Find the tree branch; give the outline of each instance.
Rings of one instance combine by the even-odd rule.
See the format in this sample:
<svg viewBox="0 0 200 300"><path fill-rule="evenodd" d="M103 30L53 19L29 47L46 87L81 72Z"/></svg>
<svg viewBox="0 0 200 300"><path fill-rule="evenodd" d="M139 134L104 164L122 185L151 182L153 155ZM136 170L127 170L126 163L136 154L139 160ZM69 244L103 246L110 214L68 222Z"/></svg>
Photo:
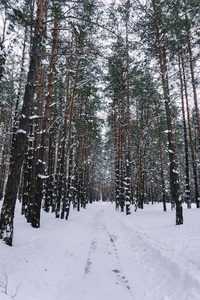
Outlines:
<svg viewBox="0 0 200 300"><path fill-rule="evenodd" d="M123 39L122 37L115 32L111 30L105 26L93 21L89 21L84 19L85 18L81 18L73 16L69 15L71 16L66 16L65 19L71 18L74 19L86 22L91 24L96 25L101 28L113 34L114 35ZM66 30L69 28L63 28L65 27L56 29L52 28L52 30ZM53 20L49 20L44 23L50 22L54 21Z"/></svg>

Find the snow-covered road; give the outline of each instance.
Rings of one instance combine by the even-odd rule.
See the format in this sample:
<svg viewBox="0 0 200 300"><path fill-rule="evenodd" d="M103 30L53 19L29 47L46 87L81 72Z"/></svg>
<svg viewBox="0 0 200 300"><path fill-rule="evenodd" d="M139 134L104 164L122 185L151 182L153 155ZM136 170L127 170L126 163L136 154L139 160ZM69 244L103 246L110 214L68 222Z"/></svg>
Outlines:
<svg viewBox="0 0 200 300"><path fill-rule="evenodd" d="M110 233L106 225L106 214L104 209L99 209L96 214L94 218L93 231L91 236L91 240L88 254L84 271L84 275L81 286L81 294L78 299L93 299L97 300L124 299L135 299L131 290L128 279L123 269L115 242L117 239L117 234L116 236Z"/></svg>
<svg viewBox="0 0 200 300"><path fill-rule="evenodd" d="M94 203L80 212L72 211L69 221L55 219L52 214L42 213L42 227L37 230L30 227L20 215L20 209L19 204L16 211L14 246L9 248L0 241L0 300L9 299L13 296L18 300L132 300L200 300L200 233L196 230L199 226L199 211L195 209L184 210L184 225L175 227L175 212L170 210L166 213L162 212L162 204L146 205L144 210L134 211L128 216L114 209L114 204L106 203Z"/></svg>

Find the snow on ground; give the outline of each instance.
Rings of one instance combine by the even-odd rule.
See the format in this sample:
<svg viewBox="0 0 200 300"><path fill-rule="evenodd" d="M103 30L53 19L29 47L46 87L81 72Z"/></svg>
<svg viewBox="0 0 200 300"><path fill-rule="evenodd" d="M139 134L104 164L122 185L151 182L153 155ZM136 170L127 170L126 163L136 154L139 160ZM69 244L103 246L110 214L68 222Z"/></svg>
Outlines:
<svg viewBox="0 0 200 300"><path fill-rule="evenodd" d="M184 209L184 225L175 226L175 212L168 209L168 213L162 212L162 204L146 205L144 209L136 212L132 208L132 214L128 216L116 210L114 204L101 202L88 205L86 209L79 212L72 210L68 221L54 218L52 214L42 213L41 229L33 229L20 214L20 204L17 205L15 220L15 230L13 247L8 247L0 240L0 300L14 299L19 300L132 300L200 300L200 234L199 230L200 218L198 209Z"/></svg>

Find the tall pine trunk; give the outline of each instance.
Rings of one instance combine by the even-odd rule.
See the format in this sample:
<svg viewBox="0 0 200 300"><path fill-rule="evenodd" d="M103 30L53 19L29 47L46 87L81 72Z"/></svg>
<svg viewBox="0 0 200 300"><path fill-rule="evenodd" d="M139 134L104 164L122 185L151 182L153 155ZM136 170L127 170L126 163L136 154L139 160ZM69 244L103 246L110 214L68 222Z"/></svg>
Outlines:
<svg viewBox="0 0 200 300"><path fill-rule="evenodd" d="M22 86L22 78L24 69L25 53L26 45L26 41L28 28L26 25L24 36L24 40L22 52L22 57L20 73L19 80L18 90L16 102L15 107L14 117L13 126L13 132L16 132L18 125L18 120L19 104L21 92Z"/></svg>
<svg viewBox="0 0 200 300"><path fill-rule="evenodd" d="M185 190L187 207L190 208L191 208L190 190L190 186L189 169L189 154L188 145L187 128L185 114L184 102L183 87L183 81L181 67L181 63L180 54L178 58L179 60L179 69L180 79L181 91L182 109L183 122L184 136L185 154Z"/></svg>
<svg viewBox="0 0 200 300"><path fill-rule="evenodd" d="M120 153L120 205L122 213L124 211L125 201L125 167L124 163L125 159L125 132L124 113L124 108L123 89L123 81L122 64L120 52L119 50L119 58L120 56L119 65L120 84L119 99L119 113L120 111L119 118L119 137L120 145L119 149Z"/></svg>
<svg viewBox="0 0 200 300"><path fill-rule="evenodd" d="M197 133L198 139L198 143L200 147L200 120L199 111L197 95L196 86L195 78L194 73L193 60L193 56L191 47L190 34L189 29L187 29L187 36L188 46L189 56L190 68L192 84L193 94L195 110L196 122Z"/></svg>
<svg viewBox="0 0 200 300"><path fill-rule="evenodd" d="M183 214L182 203L180 197L180 186L175 153L175 142L173 130L172 126L171 105L170 97L169 93L168 74L167 61L165 49L162 40L161 31L159 27L159 17L156 9L156 5L155 0L152 0L153 7L154 11L154 17L155 31L158 48L159 61L162 80L162 84L165 104L166 117L167 121L168 139L168 148L170 164L170 181L171 199L172 203L176 203L176 225L183 224Z"/></svg>
<svg viewBox="0 0 200 300"><path fill-rule="evenodd" d="M126 160L126 214L130 214L131 194L131 182L130 178L131 166L131 130L130 111L130 83L129 64L129 49L128 32L127 23L126 25L126 58L127 78L127 113L128 131L127 136L128 134L127 141Z"/></svg>
<svg viewBox="0 0 200 300"><path fill-rule="evenodd" d="M118 130L117 113L117 101L115 93L114 95L114 130L114 144L115 162L115 198L116 208L118 211L119 207L119 156L118 139L118 134L119 136Z"/></svg>
<svg viewBox="0 0 200 300"><path fill-rule="evenodd" d="M161 180L162 188L162 194L163 206L163 210L166 211L167 211L166 205L165 188L164 172L163 163L162 146L161 132L160 123L159 115L158 111L158 107L156 101L155 99L154 104L155 102L156 116L158 132L159 149L160 161Z"/></svg>
<svg viewBox="0 0 200 300"><path fill-rule="evenodd" d="M50 108L52 100L53 92L53 85L55 69L56 53L57 44L58 36L58 18L57 16L58 12L56 7L54 21L53 40L51 50L50 70L48 76L47 96L45 100L45 108L44 115L42 123L42 130L41 141L39 151L39 158L36 165L35 193L35 199L34 203L33 212L32 226L36 228L40 227L40 214L41 206L43 195L43 189L45 197L47 194L44 188L44 181L46 182L49 177L50 176L46 174L47 168L45 167L48 163L49 145L49 126ZM45 203L46 210L48 210L47 206L48 206L46 198Z"/></svg>
<svg viewBox="0 0 200 300"><path fill-rule="evenodd" d="M10 161L9 174L6 189L4 201L2 206L0 222L0 238L5 241L6 244L12 246L13 240L13 221L17 195L20 178L21 170L23 162L27 147L27 136L29 128L29 119L31 115L32 111L34 96L35 88L37 77L40 55L42 44L43 33L43 28L44 10L45 0L38 0L37 6L37 17L35 25L35 30L32 48L31 52L31 56L28 75L27 78L27 82L25 90L24 99L20 120L19 124L19 128L16 133L16 137L14 141Z"/></svg>
<svg viewBox="0 0 200 300"><path fill-rule="evenodd" d="M185 72L185 68L183 56L181 56L182 71L183 75L184 90L186 103L187 113L187 118L189 134L190 145L192 160L193 177L194 181L195 197L195 199L197 208L199 208L200 204L199 198L198 183L197 166L195 154L194 145L192 135L191 123L190 118L189 102L188 97L187 85Z"/></svg>

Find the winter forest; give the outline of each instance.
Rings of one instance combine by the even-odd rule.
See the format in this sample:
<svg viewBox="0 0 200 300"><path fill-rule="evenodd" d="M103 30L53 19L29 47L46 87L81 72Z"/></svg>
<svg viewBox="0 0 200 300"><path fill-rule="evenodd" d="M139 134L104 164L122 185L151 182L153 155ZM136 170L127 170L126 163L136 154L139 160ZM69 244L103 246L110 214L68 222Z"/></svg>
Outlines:
<svg viewBox="0 0 200 300"><path fill-rule="evenodd" d="M199 112L200 86L200 11L199 0L123 0L114 2L107 0L1 0L0 7L0 228L0 269L2 264L4 272L0 272L0 299L39 300L79 300L117 299L155 300L200 299L200 279L196 274L200 267L198 234L200 199L200 116ZM33 270L34 278L40 276L41 294L17 281L18 275L9 277L8 265L11 259L11 270L15 269L16 260L31 253L31 249L42 249L36 256L32 268L44 259L53 260L58 271L47 296L44 285L52 279L53 267L48 279ZM78 258L74 270L72 261L82 253L86 262L84 277L87 289L82 286L80 295L74 293L77 284L67 281L71 288L59 288L60 282L65 285L64 280L58 277L64 270L57 256L64 256L65 241L67 251L72 254L67 263L74 277L81 282L80 274L74 273L80 262ZM96 275L89 279L95 255L101 257L102 252L98 245L104 246L111 259L105 255L101 258L118 281L113 283L109 272L102 271L101 260L96 266ZM103 272L114 295L101 294L104 289L95 292L94 280L98 281L97 272ZM153 266L149 262L157 257L160 263L152 272L152 279L142 288L143 275ZM158 281L158 274L166 280L156 287L154 281ZM131 278L131 270L135 273L133 283L128 283L127 277ZM131 269L139 268L142 262L147 266L136 272ZM108 239L109 247L103 238L103 231ZM177 245L171 255L166 250L173 251L172 243ZM164 241L166 253L160 252ZM49 256L44 253L54 248ZM136 251L138 260L133 259ZM135 292L133 285L139 285ZM165 289L167 283L171 291ZM56 287L60 294L55 294ZM10 292L9 285L14 289Z"/></svg>

